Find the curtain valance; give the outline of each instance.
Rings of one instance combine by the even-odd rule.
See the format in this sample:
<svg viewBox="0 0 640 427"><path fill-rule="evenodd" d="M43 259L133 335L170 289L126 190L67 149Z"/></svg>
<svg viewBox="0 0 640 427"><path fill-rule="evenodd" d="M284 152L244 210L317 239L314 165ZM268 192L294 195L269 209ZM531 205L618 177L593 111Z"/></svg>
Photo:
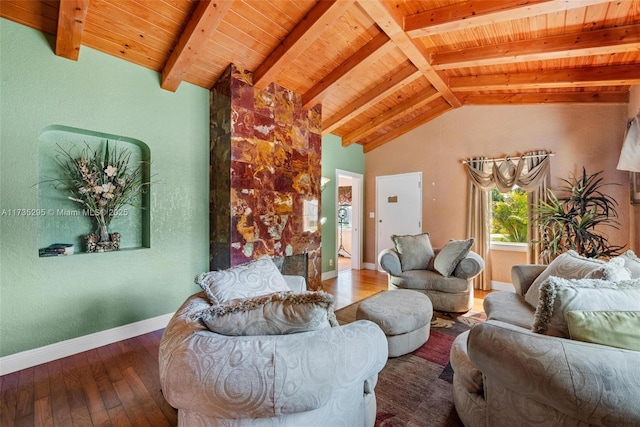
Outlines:
<svg viewBox="0 0 640 427"><path fill-rule="evenodd" d="M550 160L551 154L544 151L537 151L524 154L514 160L510 156L503 159L488 159L485 157L473 158L465 162L470 180L475 185L483 191L488 191L495 187L502 192L507 192L513 189L516 185L522 188L526 191L533 191L537 189L542 181L549 174ZM491 171L487 172L488 167L492 162Z"/></svg>

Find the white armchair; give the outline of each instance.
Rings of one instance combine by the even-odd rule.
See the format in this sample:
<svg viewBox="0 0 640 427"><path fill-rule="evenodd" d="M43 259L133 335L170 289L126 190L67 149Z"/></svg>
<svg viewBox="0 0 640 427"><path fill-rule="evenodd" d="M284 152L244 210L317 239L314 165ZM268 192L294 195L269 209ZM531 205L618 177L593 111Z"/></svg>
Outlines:
<svg viewBox="0 0 640 427"><path fill-rule="evenodd" d="M219 335L209 330L193 315L211 306L203 291L189 297L174 315L165 330L160 346L159 357L161 386L166 400L177 409L179 426L335 426L374 426L376 407L374 389L378 373L387 362L387 342L384 334L378 326L368 321L359 321L343 326L286 335L238 336Z"/></svg>

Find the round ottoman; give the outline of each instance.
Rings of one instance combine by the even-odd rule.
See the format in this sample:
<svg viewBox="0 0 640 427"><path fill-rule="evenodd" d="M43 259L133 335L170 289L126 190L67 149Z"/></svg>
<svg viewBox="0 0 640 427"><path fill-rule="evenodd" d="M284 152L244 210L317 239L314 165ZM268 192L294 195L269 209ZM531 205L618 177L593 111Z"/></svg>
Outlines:
<svg viewBox="0 0 640 427"><path fill-rule="evenodd" d="M433 312L432 303L427 296L417 291L399 289L381 292L363 301L359 306L356 313L356 320L369 320L377 324L387 336L389 357L397 357L411 352L419 348L428 340L430 332L430 324Z"/></svg>

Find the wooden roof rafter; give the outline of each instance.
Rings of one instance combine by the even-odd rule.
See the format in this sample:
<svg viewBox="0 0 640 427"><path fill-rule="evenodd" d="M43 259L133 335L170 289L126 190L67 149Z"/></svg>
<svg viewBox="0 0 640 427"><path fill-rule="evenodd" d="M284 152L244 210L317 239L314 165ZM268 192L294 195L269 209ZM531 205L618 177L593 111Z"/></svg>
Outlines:
<svg viewBox="0 0 640 427"><path fill-rule="evenodd" d="M201 0L198 3L190 19L187 24L162 71L161 84L161 88L175 92L182 81L185 77L191 65L198 54L222 21L226 13L233 4L233 0Z"/></svg>
<svg viewBox="0 0 640 427"><path fill-rule="evenodd" d="M580 68L576 69L546 70L541 71L506 74L480 75L450 78L450 84L452 89L457 92L466 91L500 90L511 90L553 88L587 87L594 86L624 86L640 84L640 68L636 65L618 65L616 66Z"/></svg>
<svg viewBox="0 0 640 427"><path fill-rule="evenodd" d="M636 51L640 50L640 24L575 33L558 35L539 38L492 45L481 46L467 49L437 52L433 55L432 62L434 68L440 70L453 68L470 67L553 59L560 59L574 57L596 55L604 55Z"/></svg>
<svg viewBox="0 0 640 427"><path fill-rule="evenodd" d="M82 37L84 31L85 21L89 5L89 0L60 0L56 37L55 54L62 57L76 61L78 60Z"/></svg>
<svg viewBox="0 0 640 427"><path fill-rule="evenodd" d="M336 113L323 121L323 135L332 132L339 127L397 91L416 80L422 76L418 69L412 66L404 66L399 70L395 70L386 77L384 83L378 85L364 95L351 102L345 106Z"/></svg>
<svg viewBox="0 0 640 427"><path fill-rule="evenodd" d="M272 82L276 81L279 74L321 35L328 26L332 24L339 18L354 4L356 0L320 0L285 38L254 71L254 85L262 90Z"/></svg>
<svg viewBox="0 0 640 427"><path fill-rule="evenodd" d="M355 53L333 70L326 76L320 80L302 96L302 101L305 108L309 108L321 102L323 95L333 86L350 73L359 68L369 66L391 51L395 46L387 36L381 32Z"/></svg>
<svg viewBox="0 0 640 427"><path fill-rule="evenodd" d="M383 127L392 122L413 111L418 110L441 97L441 94L433 88L431 88L405 100L378 116L371 120L365 125L342 137L342 146L348 146L363 139Z"/></svg>
<svg viewBox="0 0 640 427"><path fill-rule="evenodd" d="M424 12L406 16L404 20L403 29L412 39L436 34L473 28L486 25L560 12L577 8L582 8L592 5L611 2L616 0L507 0L496 1L475 0L469 0L465 2L452 4Z"/></svg>
<svg viewBox="0 0 640 427"><path fill-rule="evenodd" d="M465 105L503 105L507 104L512 105L541 104L591 104L595 103L610 104L625 104L629 102L629 90L616 90L618 91L562 92L545 93L541 92L529 93L525 92L515 93L487 94L479 94L465 95L463 98Z"/></svg>
<svg viewBox="0 0 640 427"><path fill-rule="evenodd" d="M450 88L445 80L432 66L427 58L427 54L420 45L416 44L404 31L402 22L403 17L397 13L392 4L385 0L374 1L364 0L357 0L360 6L396 44L407 57L423 74L449 104L456 108L463 105Z"/></svg>
<svg viewBox="0 0 640 427"><path fill-rule="evenodd" d="M441 99L433 102L428 111L395 128L391 132L386 132L381 136L375 139L368 141L363 144L363 152L366 153L371 151L404 134L409 132L422 125L446 113L452 109L451 105Z"/></svg>

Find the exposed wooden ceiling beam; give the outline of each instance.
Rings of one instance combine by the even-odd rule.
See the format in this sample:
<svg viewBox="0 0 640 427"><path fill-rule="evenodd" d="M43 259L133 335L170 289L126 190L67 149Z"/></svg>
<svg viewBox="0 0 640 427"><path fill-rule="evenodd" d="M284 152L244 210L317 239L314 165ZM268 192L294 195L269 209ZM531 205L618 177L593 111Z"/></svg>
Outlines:
<svg viewBox="0 0 640 427"><path fill-rule="evenodd" d="M198 54L222 21L226 13L232 5L233 0L202 0L198 2L192 15L162 71L161 86L165 90L175 91L184 79L191 65Z"/></svg>
<svg viewBox="0 0 640 427"><path fill-rule="evenodd" d="M309 108L321 102L324 95L333 87L339 85L339 81L357 68L362 67L370 66L381 58L395 48L394 43L385 34L381 32L360 49L318 82L302 96L302 100L304 108Z"/></svg>
<svg viewBox="0 0 640 427"><path fill-rule="evenodd" d="M441 100L434 102L434 106L426 112L402 125L395 128L391 131L386 133L380 137L363 144L363 152L366 153L385 144L390 141L403 135L451 110L452 108L449 104Z"/></svg>
<svg viewBox="0 0 640 427"><path fill-rule="evenodd" d="M60 0L59 7L56 37L55 54L75 61L78 60L87 13L89 5L89 0Z"/></svg>
<svg viewBox="0 0 640 427"><path fill-rule="evenodd" d="M403 18L396 9L393 4L386 0L371 1L369 0L359 0L359 4L362 8L383 30L396 44L407 57L424 75L448 103L457 108L462 105L456 95L452 92L444 78L433 68L427 58L427 54L423 52L423 48L413 40L404 32L402 22Z"/></svg>
<svg viewBox="0 0 640 427"><path fill-rule="evenodd" d="M354 4L355 0L320 0L284 39L254 71L254 85L262 90L271 83L275 81L280 73L320 36L325 29L336 21Z"/></svg>
<svg viewBox="0 0 640 427"><path fill-rule="evenodd" d="M625 104L629 102L629 90L624 91L575 92L553 93L506 93L498 94L468 95L463 98L465 105L482 105L547 104L555 103L566 104L590 104L594 103L617 104Z"/></svg>
<svg viewBox="0 0 640 427"><path fill-rule="evenodd" d="M342 146L348 146L358 141L375 132L382 127L414 111L422 108L426 105L442 96L435 89L431 88L398 104L381 115L376 117L365 125L342 137Z"/></svg>
<svg viewBox="0 0 640 427"><path fill-rule="evenodd" d="M453 4L408 16L404 20L404 29L410 37L422 37L446 32L463 30L485 25L559 12L571 9L580 8L596 4L615 1L613 0L502 0L498 1L476 0L470 0L465 2Z"/></svg>
<svg viewBox="0 0 640 427"><path fill-rule="evenodd" d="M454 77L449 80L453 91L515 90L549 88L576 87L609 86L622 86L640 84L640 67L636 65L624 65L588 68L557 70L545 70L541 71L510 74L478 75L474 76Z"/></svg>
<svg viewBox="0 0 640 427"><path fill-rule="evenodd" d="M434 53L431 64L438 70L454 68L482 66L500 64L595 55L603 55L626 52L640 51L640 24L632 25L577 33L552 36L501 44L482 46L467 49Z"/></svg>
<svg viewBox="0 0 640 427"><path fill-rule="evenodd" d="M422 77L422 74L412 65L403 64L400 70L392 72L386 79L384 83L380 84L368 91L362 96L351 102L327 119L323 121L323 135L332 132L371 107L399 90L403 87Z"/></svg>

